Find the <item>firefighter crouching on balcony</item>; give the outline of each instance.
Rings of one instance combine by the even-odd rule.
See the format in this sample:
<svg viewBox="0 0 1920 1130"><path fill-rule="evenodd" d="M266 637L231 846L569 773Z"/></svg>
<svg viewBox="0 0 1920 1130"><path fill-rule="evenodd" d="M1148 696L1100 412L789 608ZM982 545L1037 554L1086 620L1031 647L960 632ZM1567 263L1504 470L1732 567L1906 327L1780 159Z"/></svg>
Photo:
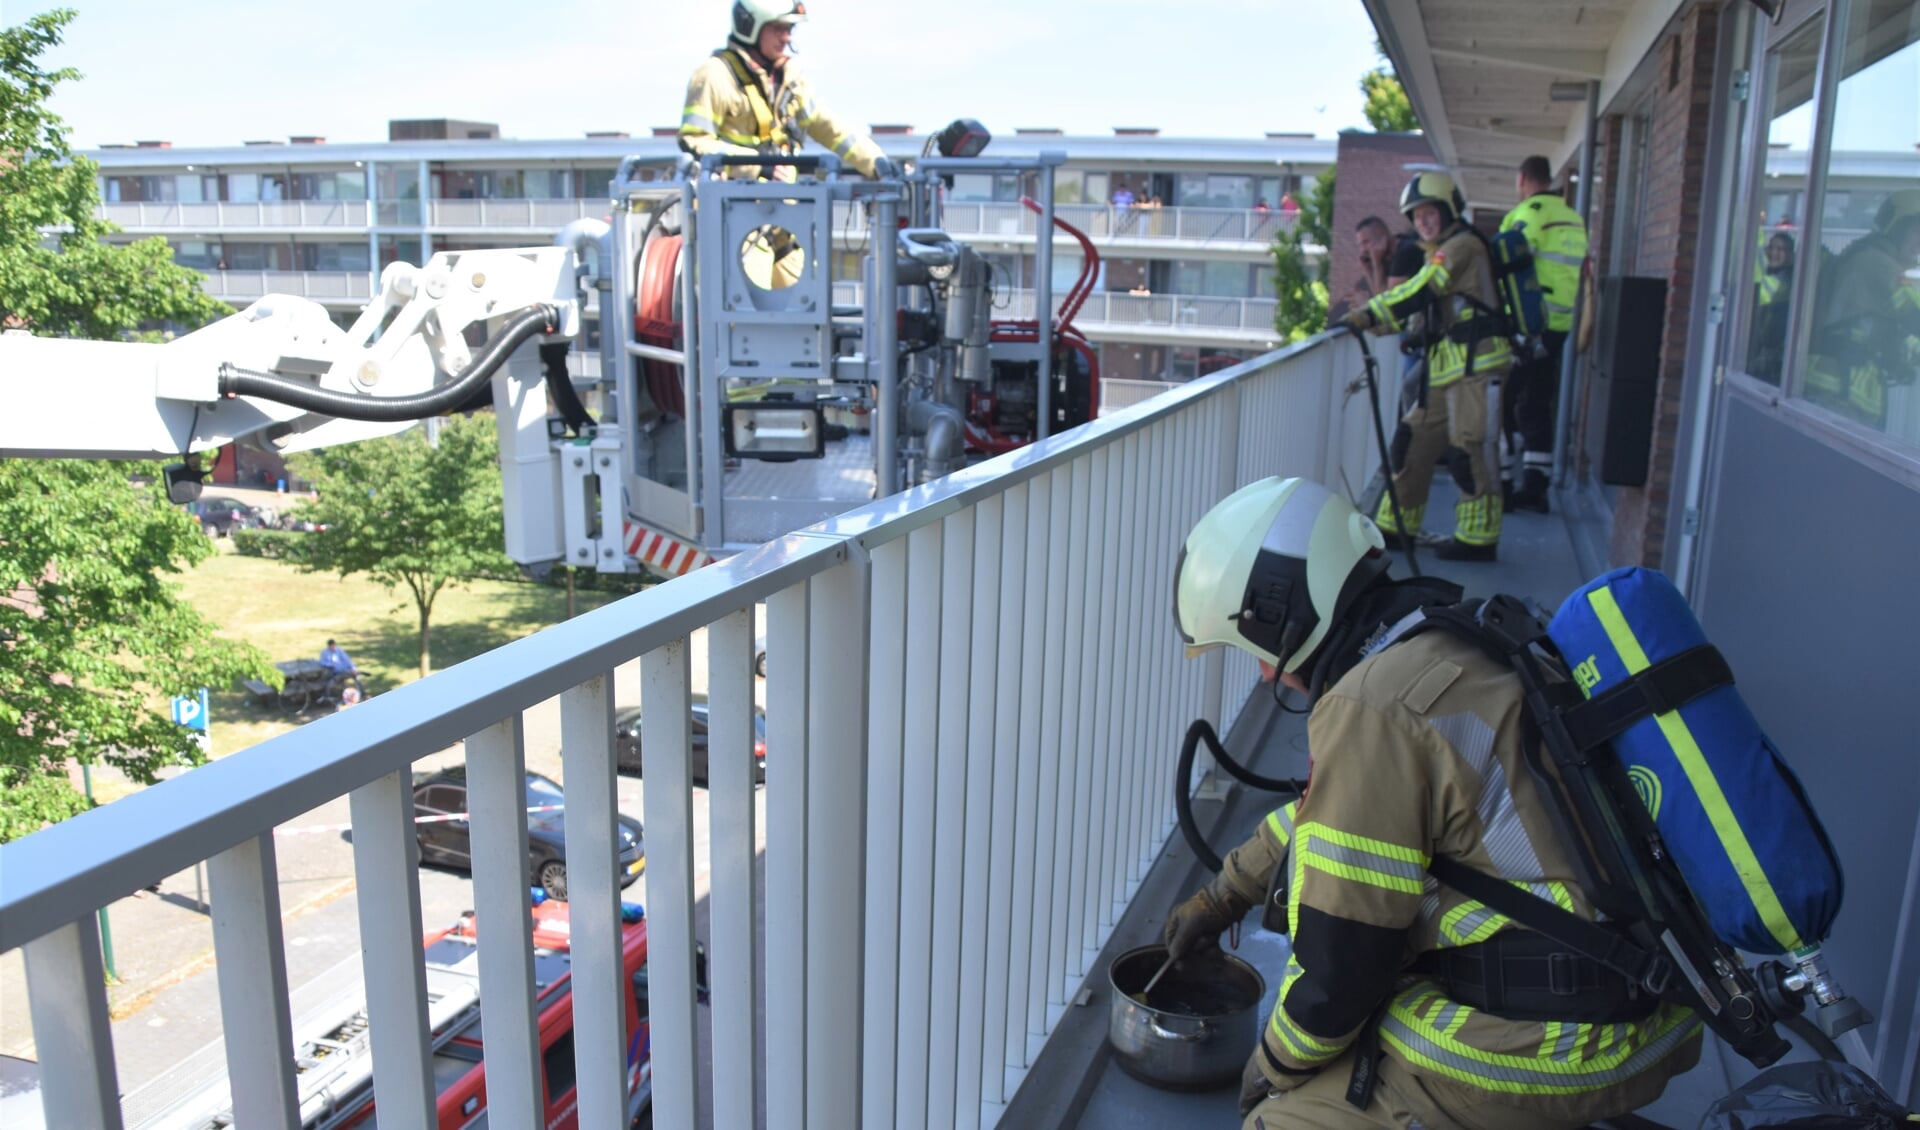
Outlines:
<svg viewBox="0 0 1920 1130"><path fill-rule="evenodd" d="M1451 177L1437 171L1416 174L1403 191L1400 210L1411 219L1428 257L1420 272L1342 319L1351 328L1382 334L1405 332L1409 340L1424 344L1425 387L1398 429L1393 446L1394 486L1407 528L1401 529L1394 519L1388 495L1383 498L1375 520L1392 543L1419 536L1435 466L1450 444L1465 455L1452 463L1460 491L1453 539L1436 550L1439 557L1451 560L1495 560L1502 521L1502 503L1495 448L1499 431L1498 383L1512 365L1511 345L1502 330L1501 306L1485 244L1464 222L1465 201Z"/></svg>
<svg viewBox="0 0 1920 1130"><path fill-rule="evenodd" d="M1244 1073L1240 1108L1247 1130L1407 1127L1416 1119L1431 1130L1546 1130L1575 1127L1645 1105L1699 1059L1699 1021L1690 1011L1641 996L1625 979L1431 880L1426 865L1438 854L1531 888L1584 918L1596 918L1522 757L1524 707L1517 675L1447 631L1410 633L1426 605L1458 602L1460 589L1434 579L1388 580L1382 535L1344 499L1313 482L1272 478L1245 487L1207 512L1188 537L1175 578L1175 613L1190 654L1228 644L1257 657L1263 676L1310 695L1310 787L1295 808L1277 813L1229 857L1223 872L1171 913L1165 939L1176 958L1218 944L1218 936L1283 881L1292 948L1274 1011Z"/></svg>
<svg viewBox="0 0 1920 1130"><path fill-rule="evenodd" d="M1920 188L1892 192L1876 212L1873 230L1853 242L1822 272L1815 301L1815 318L1805 388L1810 400L1870 427L1886 428L1888 387L1912 384L1920 367L1920 287L1908 273L1920 265Z"/></svg>
<svg viewBox="0 0 1920 1130"><path fill-rule="evenodd" d="M734 0L728 43L700 64L690 79L679 134L680 148L698 158L712 154L792 156L799 153L804 139L808 136L869 178L894 175L894 167L870 138L841 124L815 97L810 83L790 56L793 25L806 19L806 5L796 0ZM766 289L783 289L797 281L805 264L804 250L784 228L763 228L757 235L758 245L743 253L748 277ZM723 170L727 177L792 181L797 174L791 165L741 165Z"/></svg>

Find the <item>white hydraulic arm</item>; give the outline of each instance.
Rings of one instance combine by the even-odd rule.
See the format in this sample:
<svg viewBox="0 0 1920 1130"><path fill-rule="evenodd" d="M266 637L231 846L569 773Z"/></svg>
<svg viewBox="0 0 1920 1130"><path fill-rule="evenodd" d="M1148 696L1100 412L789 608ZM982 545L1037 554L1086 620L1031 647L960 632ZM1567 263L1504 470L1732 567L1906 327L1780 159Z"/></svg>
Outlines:
<svg viewBox="0 0 1920 1130"><path fill-rule="evenodd" d="M164 345L40 338L16 331L0 336L0 457L179 458L254 435L283 453L396 433L472 399L519 345L535 338L572 338L579 327L572 252L562 247L436 253L424 268L396 262L382 272L378 294L349 330L338 329L317 302L271 294L242 311Z"/></svg>

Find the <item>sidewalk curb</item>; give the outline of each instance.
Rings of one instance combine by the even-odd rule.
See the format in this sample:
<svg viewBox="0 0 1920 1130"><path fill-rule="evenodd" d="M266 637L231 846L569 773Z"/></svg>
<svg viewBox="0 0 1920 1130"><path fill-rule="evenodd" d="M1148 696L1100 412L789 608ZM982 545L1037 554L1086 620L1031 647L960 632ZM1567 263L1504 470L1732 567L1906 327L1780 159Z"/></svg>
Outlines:
<svg viewBox="0 0 1920 1130"><path fill-rule="evenodd" d="M156 979L152 984L110 1005L109 1018L115 1022L127 1019L144 1009L162 992L199 973L214 963L216 955L214 947L208 947L178 967ZM282 923L288 922L308 912L330 903L356 887L356 881L349 877L311 896L283 912Z"/></svg>

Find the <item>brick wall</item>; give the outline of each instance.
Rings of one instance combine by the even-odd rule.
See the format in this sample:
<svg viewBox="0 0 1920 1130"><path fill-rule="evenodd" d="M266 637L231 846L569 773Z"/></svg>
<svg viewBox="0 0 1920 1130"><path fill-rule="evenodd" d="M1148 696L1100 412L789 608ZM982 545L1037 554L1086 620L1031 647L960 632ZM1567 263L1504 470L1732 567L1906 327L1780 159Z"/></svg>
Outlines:
<svg viewBox="0 0 1920 1130"><path fill-rule="evenodd" d="M1335 317L1356 303L1356 286L1363 279L1354 225L1367 215L1378 215L1397 231L1410 228L1398 211L1400 194L1410 176L1406 165L1431 163L1434 157L1422 135L1350 131L1339 134L1336 158L1338 172L1331 232L1329 287L1330 312Z"/></svg>
<svg viewBox="0 0 1920 1130"><path fill-rule="evenodd" d="M1698 3L1680 15L1640 67L1653 77L1653 97L1646 204L1637 232L1637 274L1666 278L1668 285L1648 478L1644 488L1621 488L1616 497L1610 556L1614 565L1639 564L1654 567L1662 565L1689 340L1688 330L1695 264L1701 237L1701 204L1714 57L1719 26L1719 10Z"/></svg>

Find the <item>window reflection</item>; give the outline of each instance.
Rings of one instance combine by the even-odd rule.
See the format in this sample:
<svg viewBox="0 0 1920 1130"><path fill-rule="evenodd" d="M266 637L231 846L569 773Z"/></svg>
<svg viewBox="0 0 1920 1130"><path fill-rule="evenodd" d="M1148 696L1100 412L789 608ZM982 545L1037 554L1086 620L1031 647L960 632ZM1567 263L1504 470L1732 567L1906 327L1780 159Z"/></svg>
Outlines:
<svg viewBox="0 0 1920 1130"><path fill-rule="evenodd" d="M1847 40L1834 110L1826 189L1820 208L1822 238L1808 336L1808 358L1801 390L1808 400L1857 423L1909 440L1920 441L1920 396L1915 382L1920 373L1920 170L1915 169L1913 142L1920 130L1920 9L1907 0L1858 0L1849 11Z"/></svg>

